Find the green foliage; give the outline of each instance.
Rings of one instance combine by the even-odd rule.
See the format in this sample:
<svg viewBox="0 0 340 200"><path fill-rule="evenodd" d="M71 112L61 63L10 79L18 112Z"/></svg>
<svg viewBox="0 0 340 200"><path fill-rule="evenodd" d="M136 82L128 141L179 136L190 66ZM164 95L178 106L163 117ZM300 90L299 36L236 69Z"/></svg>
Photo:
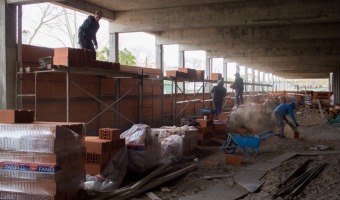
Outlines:
<svg viewBox="0 0 340 200"><path fill-rule="evenodd" d="M119 60L120 64L128 65L132 65L132 66L136 65L136 58L128 49L124 48L123 51L119 51Z"/></svg>
<svg viewBox="0 0 340 200"><path fill-rule="evenodd" d="M101 51L97 51L96 55L97 59L97 60L104 61L109 61L109 49L106 45Z"/></svg>
<svg viewBox="0 0 340 200"><path fill-rule="evenodd" d="M124 48L122 52L121 50L119 53L119 61L121 64L134 66L135 64L136 66L136 58L128 49ZM102 50L98 51L97 51L96 55L96 59L102 61L109 61L109 49L106 45Z"/></svg>

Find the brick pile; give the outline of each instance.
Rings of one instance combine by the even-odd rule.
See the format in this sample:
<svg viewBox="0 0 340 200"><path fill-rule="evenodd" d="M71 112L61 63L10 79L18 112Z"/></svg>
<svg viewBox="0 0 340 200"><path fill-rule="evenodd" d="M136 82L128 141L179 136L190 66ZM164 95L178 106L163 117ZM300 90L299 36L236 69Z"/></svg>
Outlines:
<svg viewBox="0 0 340 200"><path fill-rule="evenodd" d="M121 63L100 61L93 58L91 58L91 54L90 50L84 49L69 48L65 47L66 48L55 48L54 51L53 61L53 65L58 65L70 67L82 67L97 68L113 70L120 70L120 64Z"/></svg>
<svg viewBox="0 0 340 200"><path fill-rule="evenodd" d="M0 123L30 123L34 122L34 111L32 110L0 110Z"/></svg>
<svg viewBox="0 0 340 200"><path fill-rule="evenodd" d="M187 79L195 81L203 81L204 79L205 71L203 70L199 70L187 68L179 68L176 70L167 70L166 73L166 77L173 78Z"/></svg>
<svg viewBox="0 0 340 200"><path fill-rule="evenodd" d="M214 128L213 119L196 119L196 123L197 121L199 123L197 136L198 144L203 146L208 144L213 137L215 136L215 132Z"/></svg>
<svg viewBox="0 0 340 200"><path fill-rule="evenodd" d="M121 133L120 129L112 128L99 128L99 136L85 136L86 155L85 160L85 165L86 173L92 175L97 175L101 173L104 169L107 164L116 154L121 148L125 146L125 139L120 139L120 135Z"/></svg>

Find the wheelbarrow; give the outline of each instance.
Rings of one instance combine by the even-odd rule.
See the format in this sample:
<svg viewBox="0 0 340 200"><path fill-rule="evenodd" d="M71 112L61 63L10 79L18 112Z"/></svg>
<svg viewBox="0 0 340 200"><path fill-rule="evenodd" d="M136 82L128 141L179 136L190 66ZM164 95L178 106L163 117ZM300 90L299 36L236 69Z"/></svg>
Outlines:
<svg viewBox="0 0 340 200"><path fill-rule="evenodd" d="M249 135L232 133L228 133L228 138L226 142L224 142L220 148L225 152L223 153L230 154L235 153L235 152L237 148L238 147L242 148L245 153L249 155L251 155L255 148L255 156L257 156L259 147L260 144L263 139L273 136L277 135L271 131L267 131L259 134L253 135Z"/></svg>

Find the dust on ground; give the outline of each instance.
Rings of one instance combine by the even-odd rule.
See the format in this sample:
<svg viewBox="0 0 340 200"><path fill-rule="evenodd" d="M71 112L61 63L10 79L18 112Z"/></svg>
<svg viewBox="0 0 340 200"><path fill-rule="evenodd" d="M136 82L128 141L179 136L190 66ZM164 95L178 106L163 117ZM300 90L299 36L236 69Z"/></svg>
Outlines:
<svg viewBox="0 0 340 200"><path fill-rule="evenodd" d="M185 196L190 196L217 184L222 184L233 187L241 187L235 182L233 178L239 171L252 164L267 161L286 152L309 153L317 152L310 148L320 145L329 146L333 152L340 151L340 127L334 127L325 123L316 109L311 110L303 111L295 116L300 124L299 131L300 135L300 139L293 139L289 132L286 132L288 139L282 139L275 136L263 140L260 145L257 157L246 155L241 149L237 149L236 154L242 156L243 160L241 165L229 165L225 163L225 155L220 148L221 144L211 143L207 146L200 146L192 157L187 157L176 165L181 165L197 163L199 168L149 191L154 193L162 200L167 200L179 199ZM299 155L287 160L280 166L270 171L262 178L265 182L256 193L251 193L240 199L249 200L255 200L270 199L277 190L276 186L282 182L308 158L312 159L311 165L322 162L326 162L328 166L294 199L339 199L340 181L340 154L324 154L326 155L306 156ZM213 175L228 175L227 177L208 180L202 179L203 176L210 176ZM149 199L144 193L133 198L134 199ZM162 192L160 187L168 187L171 192ZM197 157L196 162L193 160ZM282 199L281 197L276 199Z"/></svg>

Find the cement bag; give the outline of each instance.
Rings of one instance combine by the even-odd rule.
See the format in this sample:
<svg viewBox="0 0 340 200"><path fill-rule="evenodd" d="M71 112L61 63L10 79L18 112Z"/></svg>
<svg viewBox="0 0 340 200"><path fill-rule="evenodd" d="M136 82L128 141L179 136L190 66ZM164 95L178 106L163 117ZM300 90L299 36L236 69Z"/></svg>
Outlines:
<svg viewBox="0 0 340 200"><path fill-rule="evenodd" d="M152 168L159 166L161 163L160 159L161 157L161 144L156 135L152 134L151 130L149 126L144 124L135 124L128 130L122 133L120 137L125 139L126 144L128 151L128 168L133 171L139 173L143 173Z"/></svg>

